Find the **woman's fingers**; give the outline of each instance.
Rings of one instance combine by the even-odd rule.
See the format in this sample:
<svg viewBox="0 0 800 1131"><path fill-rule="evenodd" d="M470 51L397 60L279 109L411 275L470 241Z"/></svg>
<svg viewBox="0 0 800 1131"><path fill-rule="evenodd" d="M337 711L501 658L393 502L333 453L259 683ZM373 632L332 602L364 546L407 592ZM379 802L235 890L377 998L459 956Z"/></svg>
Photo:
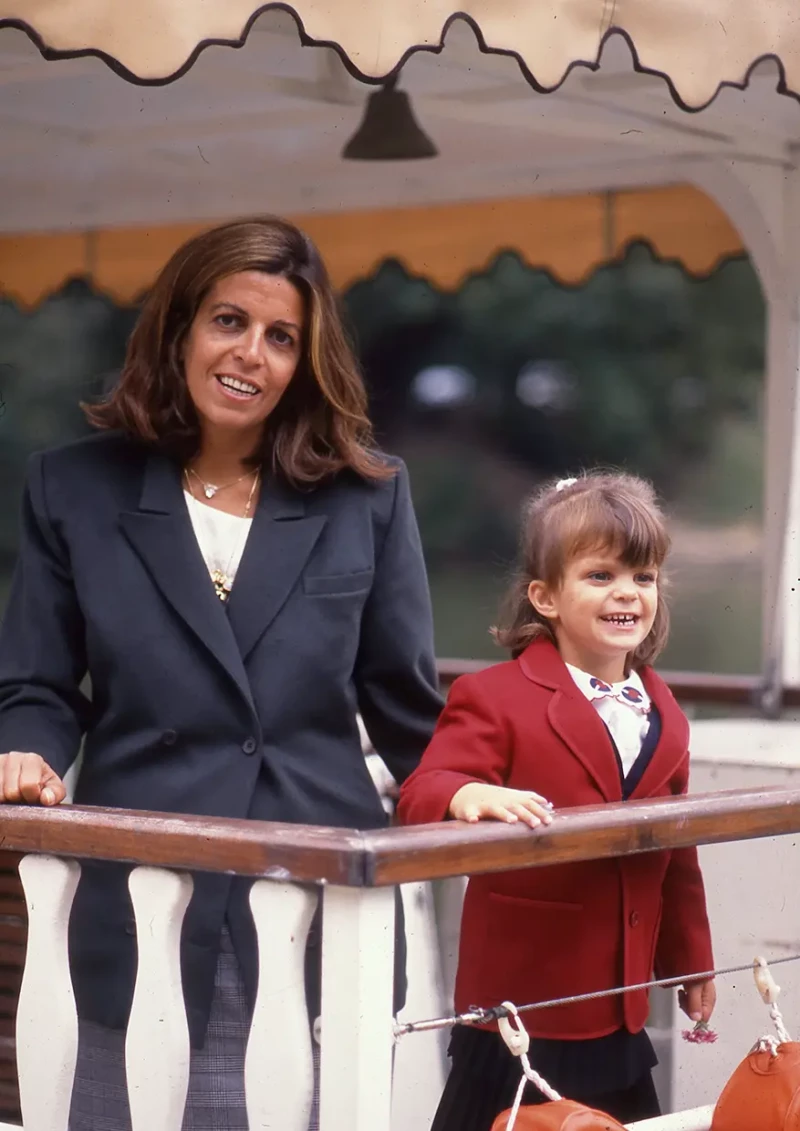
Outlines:
<svg viewBox="0 0 800 1131"><path fill-rule="evenodd" d="M66 789L62 780L46 763L42 763L44 771L42 776L41 785L40 804L47 806L53 806L58 804L63 801L66 795Z"/></svg>
<svg viewBox="0 0 800 1131"><path fill-rule="evenodd" d="M2 757L2 777L0 777L0 783L2 790L2 800L13 803L21 801L20 784L20 773L23 754L12 752Z"/></svg>
<svg viewBox="0 0 800 1131"><path fill-rule="evenodd" d="M61 779L41 757L35 753L14 751L0 756L0 802L54 805L65 799L66 791Z"/></svg>
<svg viewBox="0 0 800 1131"><path fill-rule="evenodd" d="M43 771L50 768L36 755L23 755L19 764L18 785L19 796L22 801L29 803L39 802L42 788Z"/></svg>

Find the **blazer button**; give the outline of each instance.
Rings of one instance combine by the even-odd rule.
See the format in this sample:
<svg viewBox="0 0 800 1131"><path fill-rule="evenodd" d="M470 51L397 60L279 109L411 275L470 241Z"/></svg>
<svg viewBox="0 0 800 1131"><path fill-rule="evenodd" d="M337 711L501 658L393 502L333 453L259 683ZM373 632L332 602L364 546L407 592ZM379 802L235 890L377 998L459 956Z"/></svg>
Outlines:
<svg viewBox="0 0 800 1131"><path fill-rule="evenodd" d="M249 736L242 745L242 748L245 754L250 755L254 754L257 748L257 744L255 738Z"/></svg>
<svg viewBox="0 0 800 1131"><path fill-rule="evenodd" d="M640 920L640 916L638 912L634 911L630 913L629 919L629 923L632 928L634 928L639 925Z"/></svg>
<svg viewBox="0 0 800 1131"><path fill-rule="evenodd" d="M178 737L177 732L173 729L169 729L162 733L161 739L162 743L167 746L173 746L176 742Z"/></svg>

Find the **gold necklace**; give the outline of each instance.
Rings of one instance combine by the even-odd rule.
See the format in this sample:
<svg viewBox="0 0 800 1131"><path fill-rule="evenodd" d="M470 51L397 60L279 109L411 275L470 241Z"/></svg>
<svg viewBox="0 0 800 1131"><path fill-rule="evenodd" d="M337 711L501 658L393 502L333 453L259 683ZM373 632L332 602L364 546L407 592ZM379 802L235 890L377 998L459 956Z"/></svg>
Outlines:
<svg viewBox="0 0 800 1131"><path fill-rule="evenodd" d="M233 587L234 578L231 574L231 568L234 557L239 547L238 541L233 547L229 556L227 564L224 571L218 565L209 571L215 593L221 602L226 602ZM255 474L242 517L245 520L250 517L250 513L255 490L260 478L260 468ZM194 497L191 487L187 468L185 474L190 496ZM246 529L242 532L245 540L248 533Z"/></svg>
<svg viewBox="0 0 800 1131"><path fill-rule="evenodd" d="M241 482L254 472L250 471L247 472L233 480L223 484L215 484L204 481L192 467L187 467L186 471L194 477L200 485L207 499L213 498L219 491L224 490Z"/></svg>

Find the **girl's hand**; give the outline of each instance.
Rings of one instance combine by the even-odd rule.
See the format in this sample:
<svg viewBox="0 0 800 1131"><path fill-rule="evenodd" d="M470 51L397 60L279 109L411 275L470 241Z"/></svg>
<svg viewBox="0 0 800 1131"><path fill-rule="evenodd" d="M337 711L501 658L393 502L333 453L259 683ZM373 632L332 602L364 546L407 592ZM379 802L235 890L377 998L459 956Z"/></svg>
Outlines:
<svg viewBox="0 0 800 1131"><path fill-rule="evenodd" d="M38 754L27 752L12 752L0 755L0 803L23 803L53 806L63 801L66 791L63 782L44 760Z"/></svg>
<svg viewBox="0 0 800 1131"><path fill-rule="evenodd" d="M474 782L466 785L457 791L450 802L449 816L474 824L483 819L493 819L515 824L521 820L533 829L541 824L548 825L552 822L552 804L537 793Z"/></svg>
<svg viewBox="0 0 800 1131"><path fill-rule="evenodd" d="M716 1003L716 990L714 978L701 981L688 983L679 991L678 999L680 1008L693 1022L709 1022Z"/></svg>

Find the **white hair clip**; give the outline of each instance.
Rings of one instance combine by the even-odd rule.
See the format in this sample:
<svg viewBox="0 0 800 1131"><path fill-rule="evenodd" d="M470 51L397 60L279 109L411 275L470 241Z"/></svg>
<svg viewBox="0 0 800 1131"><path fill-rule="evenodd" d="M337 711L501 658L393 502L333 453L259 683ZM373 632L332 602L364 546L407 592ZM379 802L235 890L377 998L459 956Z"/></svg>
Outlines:
<svg viewBox="0 0 800 1131"><path fill-rule="evenodd" d="M561 491L571 486L577 482L577 478L566 478L561 480L556 484L555 489L557 491Z"/></svg>

